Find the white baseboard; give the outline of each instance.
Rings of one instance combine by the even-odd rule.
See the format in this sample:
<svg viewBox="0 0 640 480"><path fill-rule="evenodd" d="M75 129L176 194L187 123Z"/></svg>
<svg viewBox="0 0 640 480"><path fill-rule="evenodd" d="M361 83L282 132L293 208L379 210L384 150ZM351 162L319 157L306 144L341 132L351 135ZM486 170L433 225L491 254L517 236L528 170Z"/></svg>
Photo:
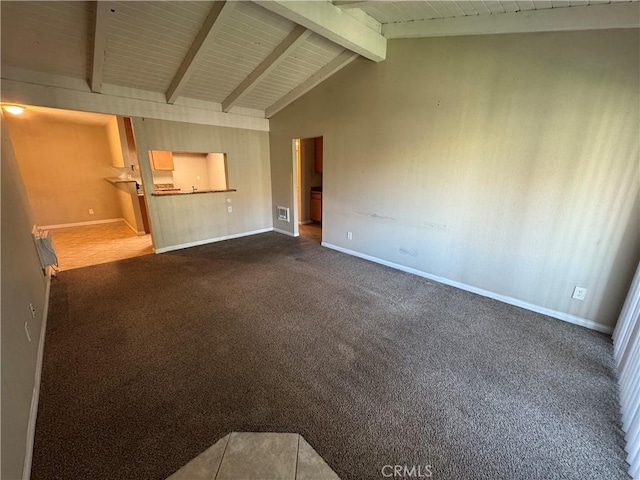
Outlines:
<svg viewBox="0 0 640 480"><path fill-rule="evenodd" d="M306 220L298 223L301 225L305 225L315 223L311 220Z"/></svg>
<svg viewBox="0 0 640 480"><path fill-rule="evenodd" d="M159 248L154 249L156 254L163 253L206 244L237 238L258 234L273 231L272 226L267 228L234 234L191 242L186 243L182 244Z"/></svg>
<svg viewBox="0 0 640 480"><path fill-rule="evenodd" d="M146 233L143 231L138 231L137 227L135 227L129 223L126 219L122 218L122 221L137 235L143 235Z"/></svg>
<svg viewBox="0 0 640 480"><path fill-rule="evenodd" d="M27 431L27 442L23 467L23 480L29 480L31 475L36 422L37 416L42 370L46 328L47 321L51 282L50 271L48 271L46 276L45 297L40 335L37 354L36 362L35 381L34 386Z"/></svg>
<svg viewBox="0 0 640 480"><path fill-rule="evenodd" d="M410 267L405 266L341 247L327 242L322 242L322 246L347 254L370 261L425 278L493 299L528 310L601 332L611 334L614 328L590 320L536 305L514 298L441 277Z"/></svg>
<svg viewBox="0 0 640 480"><path fill-rule="evenodd" d="M40 226L37 227L43 230L48 230L64 228L73 227L86 226L102 224L121 222L121 221L127 223L123 218L113 218L110 219L91 221L71 223ZM133 231L137 232L137 228Z"/></svg>
<svg viewBox="0 0 640 480"><path fill-rule="evenodd" d="M298 237L299 235L299 234L297 235L291 232L285 230L279 229L274 227L273 230L275 232L293 237Z"/></svg>

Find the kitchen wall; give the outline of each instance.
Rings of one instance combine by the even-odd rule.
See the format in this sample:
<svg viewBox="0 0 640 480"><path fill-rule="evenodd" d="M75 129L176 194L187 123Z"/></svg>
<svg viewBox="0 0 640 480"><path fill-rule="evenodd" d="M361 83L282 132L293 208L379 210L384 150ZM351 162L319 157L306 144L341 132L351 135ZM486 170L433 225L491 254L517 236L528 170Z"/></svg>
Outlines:
<svg viewBox="0 0 640 480"><path fill-rule="evenodd" d="M120 183L114 185L117 194L122 218L132 231L140 235L144 235L144 226L137 196L137 191L133 183Z"/></svg>
<svg viewBox="0 0 640 480"><path fill-rule="evenodd" d="M118 190L104 178L120 173L112 167L111 149L106 127L102 125L86 125L38 117L28 109L22 115L5 119L7 124L25 184L36 224L44 226L114 219L123 217ZM89 214L89 208L94 209L94 215Z"/></svg>
<svg viewBox="0 0 640 480"><path fill-rule="evenodd" d="M153 185L162 184L170 184L174 183L174 172L166 170L153 170Z"/></svg>
<svg viewBox="0 0 640 480"><path fill-rule="evenodd" d="M224 153L208 153L206 157L207 159L207 166L209 182L209 188L216 190L223 190L228 188L227 181L227 173L225 155Z"/></svg>
<svg viewBox="0 0 640 480"><path fill-rule="evenodd" d="M112 165L125 165L122 149L122 146L118 124L118 118L112 115L105 127L109 144L109 149L111 157L111 161Z"/></svg>
<svg viewBox="0 0 640 480"><path fill-rule="evenodd" d="M389 41L387 60L377 64L360 58L273 117L270 122L271 168L274 205L293 205L291 139L324 135L324 201L323 240L328 244L565 319L607 330L615 323L640 255L639 168L639 34L637 29L395 40ZM589 289L585 301L571 299L574 285ZM292 231L292 225L274 219L274 227ZM347 240L347 231L353 232L353 240Z"/></svg>
<svg viewBox="0 0 640 480"><path fill-rule="evenodd" d="M271 185L269 158L269 138L267 132L233 128L209 126L142 118L135 118L134 123L141 170L145 185L152 183L152 174L147 150L164 150L188 152L227 152L229 184L237 192L154 196L145 188L145 194L148 204L154 245L157 250L164 251L198 243L204 243L225 237L242 235L272 228ZM226 209L232 207L231 213Z"/></svg>
<svg viewBox="0 0 640 480"><path fill-rule="evenodd" d="M1 401L1 477L7 479L23 478L23 467L27 450L29 419L34 394L39 346L45 314L48 281L44 276L31 234L33 219L29 206L26 192L7 131L0 125L2 132L1 195L1 212L2 220L0 257L1 279L1 374L2 378ZM35 307L36 317L32 318L29 307L30 302ZM26 338L25 324L29 331L31 339Z"/></svg>
<svg viewBox="0 0 640 480"><path fill-rule="evenodd" d="M186 191L191 190L194 186L200 190L209 188L209 176L207 166L207 156L203 153L173 153L174 168L173 175L173 182L175 187Z"/></svg>

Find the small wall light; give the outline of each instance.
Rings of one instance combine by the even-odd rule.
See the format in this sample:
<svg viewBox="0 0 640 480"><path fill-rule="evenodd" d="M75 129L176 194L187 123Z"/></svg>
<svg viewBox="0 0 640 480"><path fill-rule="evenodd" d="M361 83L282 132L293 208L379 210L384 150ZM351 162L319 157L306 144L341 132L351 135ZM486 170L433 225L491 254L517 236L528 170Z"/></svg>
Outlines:
<svg viewBox="0 0 640 480"><path fill-rule="evenodd" d="M21 106L15 105L3 105L2 108L9 113L13 114L14 115L19 115L23 113L25 109L26 108Z"/></svg>

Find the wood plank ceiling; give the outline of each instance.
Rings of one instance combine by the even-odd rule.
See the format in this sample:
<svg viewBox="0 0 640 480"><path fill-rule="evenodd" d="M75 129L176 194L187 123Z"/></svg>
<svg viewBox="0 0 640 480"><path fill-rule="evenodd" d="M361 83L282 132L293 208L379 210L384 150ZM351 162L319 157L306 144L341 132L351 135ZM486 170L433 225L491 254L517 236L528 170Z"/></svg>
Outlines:
<svg viewBox="0 0 640 480"><path fill-rule="evenodd" d="M447 1L394 1L390 2L380 1L337 1L333 3L342 8L359 8L382 24L434 19L493 14L567 7L572 6L581 6L612 3L608 0L544 0L492 1L488 0L462 1L451 0Z"/></svg>
<svg viewBox="0 0 640 480"><path fill-rule="evenodd" d="M447 18L495 16L512 12L553 9L609 3L609 0L427 1L324 1L293 8L307 10L318 19L319 28L313 28L300 19L299 11L281 17L286 2L142 1L1 1L2 68L10 67L38 73L85 79L94 92L99 93L103 84L165 94L169 104L181 97L218 103L225 112L236 106L263 112L269 116L326 77L338 70L356 56L349 49L356 36L367 37L367 32L350 33L348 27L334 33L321 24L325 11L316 14L314 10L331 9L332 19L355 21L379 38L386 25Z"/></svg>

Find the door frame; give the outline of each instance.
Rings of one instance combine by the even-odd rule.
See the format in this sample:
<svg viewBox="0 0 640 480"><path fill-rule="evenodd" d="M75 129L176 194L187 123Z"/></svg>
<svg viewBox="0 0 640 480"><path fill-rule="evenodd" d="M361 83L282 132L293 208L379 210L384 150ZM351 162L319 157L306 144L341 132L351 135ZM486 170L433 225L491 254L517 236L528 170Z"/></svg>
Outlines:
<svg viewBox="0 0 640 480"><path fill-rule="evenodd" d="M325 135L321 134L309 137L300 137L292 139L292 173L291 177L292 193L292 208L291 217L294 221L293 230L293 237L299 237L299 229L302 206L302 196L303 192L301 191L302 175L301 163L302 161L302 140L308 140L322 137L324 142ZM324 214L325 212L324 191L323 191L322 214L322 224L324 224L325 218ZM322 229L322 235L321 242L324 242L324 229ZM322 174L322 183L324 186L324 171Z"/></svg>
<svg viewBox="0 0 640 480"><path fill-rule="evenodd" d="M300 188L301 176L300 161L300 138L294 138L292 141L292 178L291 176L292 184L292 210L290 219L293 223L293 237L299 237L299 217L301 196Z"/></svg>

